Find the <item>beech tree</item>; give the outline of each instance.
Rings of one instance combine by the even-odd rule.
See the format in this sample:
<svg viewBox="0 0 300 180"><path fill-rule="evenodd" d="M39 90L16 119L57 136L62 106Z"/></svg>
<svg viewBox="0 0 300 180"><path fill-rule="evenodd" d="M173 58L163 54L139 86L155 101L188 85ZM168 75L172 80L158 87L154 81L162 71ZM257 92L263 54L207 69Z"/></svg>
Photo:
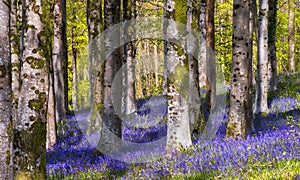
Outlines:
<svg viewBox="0 0 300 180"><path fill-rule="evenodd" d="M47 46L47 36L44 30L44 22L45 18L42 15L44 6L40 0L35 0L33 1L26 1L25 7L26 9L26 21L24 33L24 41L23 64L21 68L21 78L22 82L18 108L18 118L15 125L14 132L14 154L15 176L16 179L46 179L46 131L48 95L48 86L49 82L48 77L48 67L46 58L49 54Z"/></svg>
<svg viewBox="0 0 300 180"><path fill-rule="evenodd" d="M289 71L291 72L295 72L295 1L293 0L288 0L288 51L289 67Z"/></svg>
<svg viewBox="0 0 300 180"><path fill-rule="evenodd" d="M258 47L257 54L258 52L257 58L258 56L257 65L257 74L256 101L256 106L255 113L258 114L263 113L267 113L268 111L268 106L267 102L268 98L268 21L267 17L268 9L268 0L260 0L259 3L259 7L258 28Z"/></svg>
<svg viewBox="0 0 300 180"><path fill-rule="evenodd" d="M250 61L249 52L249 18L250 12L249 6L250 0L242 1L244 0L234 0L233 9L233 24L232 61L232 73L230 83L230 99L229 116L226 134L226 138L241 139L245 139L247 135L247 107L249 92L248 88L249 88L249 59Z"/></svg>
<svg viewBox="0 0 300 180"><path fill-rule="evenodd" d="M14 179L13 174L13 163L12 158L13 153L12 149L13 135L12 108L12 100L11 77L11 69L10 48L9 44L10 44L9 32L10 28L9 23L10 13L9 4L2 0L0 2L0 115L1 113L0 120L0 152L0 179L10 180Z"/></svg>
<svg viewBox="0 0 300 180"><path fill-rule="evenodd" d="M188 79L188 75L185 70L185 66L184 61L186 57L184 53L182 54L179 53L180 45L170 41L171 39L179 43L183 41L178 29L177 25L175 21L175 5L176 1L172 0L164 0L164 18L167 19L164 23L165 42L164 46L165 52L165 69L167 80L167 89L168 103L167 126L167 150L178 147L188 147L192 145L191 138L189 120L189 115L187 106L188 96L185 96L181 89L183 84Z"/></svg>

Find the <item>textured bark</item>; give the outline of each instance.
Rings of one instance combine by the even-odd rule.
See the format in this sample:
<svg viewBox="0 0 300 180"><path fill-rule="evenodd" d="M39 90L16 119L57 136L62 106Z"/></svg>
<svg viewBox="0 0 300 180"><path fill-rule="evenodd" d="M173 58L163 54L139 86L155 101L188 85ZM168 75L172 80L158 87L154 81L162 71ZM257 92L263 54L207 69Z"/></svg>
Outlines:
<svg viewBox="0 0 300 180"><path fill-rule="evenodd" d="M5 4L8 3L2 0L0 2L0 115L1 113L0 120L0 165L1 163L0 170L0 179L7 180L14 180L13 173L13 163L12 159L13 155L12 151L13 133L12 110L12 101L11 96L12 98L11 79L11 72L10 68L11 64L10 53L9 23L10 19L10 15L9 4Z"/></svg>
<svg viewBox="0 0 300 180"><path fill-rule="evenodd" d="M120 67L120 63L121 59L120 54L120 50L118 49L113 52L109 54L105 54L104 71L104 89L103 118L103 127L101 131L101 137L99 147L102 153L110 153L115 150L119 148L121 144L121 136L122 132L121 125L121 121L117 114L113 106L113 98L114 100L118 99L113 96L112 90L113 92L112 86L113 80L116 74ZM104 30L105 30L120 22L120 0L105 0L104 3L105 8L104 9ZM114 35L115 39L112 39L107 36L104 37L105 53L108 52L120 43L120 32L116 30L116 31L110 33L115 33Z"/></svg>
<svg viewBox="0 0 300 180"><path fill-rule="evenodd" d="M249 71L248 69L250 57L249 56L249 10L250 0L245 1L241 0L234 0L233 9L233 39L232 62L232 74L230 82L230 98L229 117L226 134L226 138L241 139L245 139L247 135L247 131L246 130L247 126L246 122L247 116L247 107L249 91Z"/></svg>
<svg viewBox="0 0 300 180"><path fill-rule="evenodd" d="M64 57L63 50L64 52L63 41L63 30L62 9L62 0L55 0L54 3L54 32L53 51L52 49L53 55L52 54L53 63L54 81L55 107L56 121L59 122L65 121L66 117L65 98L65 94L64 94L67 87L65 87L64 72Z"/></svg>
<svg viewBox="0 0 300 180"><path fill-rule="evenodd" d="M267 13L268 11L268 0L260 0L259 4L259 8L258 29L258 47L257 74L257 78L256 99L256 106L255 113L258 114L263 113L267 113L268 111L268 106L267 102L268 94L268 27Z"/></svg>
<svg viewBox="0 0 300 180"><path fill-rule="evenodd" d="M255 132L253 118L253 100L252 96L254 92L253 91L253 82L252 84L253 78L253 73L252 69L253 65L253 43L254 39L253 38L257 28L256 27L257 14L256 7L256 0L250 0L250 8L249 27L249 47L248 45L249 51L249 58L248 71L249 75L248 82L249 85L248 92L249 93L247 99L248 99L247 108L247 128L253 133Z"/></svg>
<svg viewBox="0 0 300 180"><path fill-rule="evenodd" d="M102 49L101 44L102 46L100 34L102 31L103 24L102 13L102 0L87 0L87 22L88 26L89 46L89 59L90 71L91 71L89 79L90 84L89 93L89 105L91 109L91 121L89 129L90 131L93 128L99 127L101 123L99 118L97 120L97 111L100 111L100 114L102 114L101 109L103 102L102 95L103 97L103 72L101 64L102 59L103 55L101 49Z"/></svg>
<svg viewBox="0 0 300 180"><path fill-rule="evenodd" d="M46 41L47 37L44 30L44 26L42 16L42 4L40 0L34 1L26 1L26 22L24 34L24 41L23 64L21 68L21 78L22 82L18 110L18 119L15 125L14 134L14 157L15 173L16 179L46 179L46 124L48 97L48 69L45 55L48 50Z"/></svg>
<svg viewBox="0 0 300 180"><path fill-rule="evenodd" d="M214 0L207 0L206 9L206 39L207 43L206 58L206 73L205 73L207 77L206 80L207 80L206 85L206 108L207 112L211 112L215 107L216 101L216 65L214 53L215 48L214 21Z"/></svg>
<svg viewBox="0 0 300 180"><path fill-rule="evenodd" d="M17 23L20 19L19 17L18 19L18 1L16 0L11 0L10 9L11 7L10 16L10 41L11 53L12 73L12 94L13 92L12 98L13 96L12 102L13 106L12 111L13 121L15 122L17 118L17 107L19 95L20 83L20 76L19 78L20 70L20 66L19 53L20 55L19 48L19 41L20 39L18 30Z"/></svg>
<svg viewBox="0 0 300 180"><path fill-rule="evenodd" d="M200 116L200 92L198 80L199 80L198 58L195 58L199 55L196 52L196 38L195 38L193 33L192 32L193 8L193 4L192 0L188 0L187 3L187 35L188 33L187 42L188 57L189 71L189 94L188 92L189 97L188 102L189 100L189 112L190 128L191 132L195 130L196 132L201 133L204 128L205 123L205 119Z"/></svg>
<svg viewBox="0 0 300 180"><path fill-rule="evenodd" d="M62 66L64 85L64 92L63 90L64 96L63 95L64 101L62 102L63 104L65 113L69 111L68 101L69 103L68 96L68 53L67 34L67 24L66 4L66 0L61 0L62 4L61 9L62 7Z"/></svg>
<svg viewBox="0 0 300 180"><path fill-rule="evenodd" d="M52 147L56 142L57 137L56 124L56 117L55 102L54 83L53 62L50 62L50 68L49 66L50 71L49 76L49 93L48 97L47 120L47 136L46 147L47 149Z"/></svg>
<svg viewBox="0 0 300 180"><path fill-rule="evenodd" d="M207 49L206 34L206 0L201 0L200 9L199 21L200 35L200 54L199 73L199 81L200 87L202 87L206 86L207 81L206 68L206 53Z"/></svg>
<svg viewBox="0 0 300 180"><path fill-rule="evenodd" d="M135 43L131 40L134 35L134 30L130 30L129 28L132 24L132 23L131 19L135 18L136 14L135 3L137 2L134 0L124 0L123 3L123 17L124 21L128 21L128 23L125 23L123 33L123 37L125 42L129 42L124 44L124 62L125 68L123 69L123 73L124 81L123 79L124 86L123 84L124 89L123 93L124 103L124 113L128 115L135 112L136 111L135 100L135 58Z"/></svg>
<svg viewBox="0 0 300 180"><path fill-rule="evenodd" d="M75 111L77 110L77 64L76 66L77 62L76 63L77 59L77 50L75 48L74 31L75 27L72 27L72 46L71 44L72 50L72 77L73 75L72 82L72 110Z"/></svg>
<svg viewBox="0 0 300 180"><path fill-rule="evenodd" d="M165 10L164 17L169 20L164 22L165 40L165 67L164 67L167 72L167 88L168 104L167 127L167 151L173 148L182 147L186 148L192 145L191 139L188 106L188 90L185 86L188 81L188 71L185 67L184 62L185 58L185 53L181 54L179 53L180 45L175 44L174 42L170 42L171 39L180 42L184 42L180 34L175 21L175 0L164 0L164 6Z"/></svg>
<svg viewBox="0 0 300 180"><path fill-rule="evenodd" d="M288 18L288 51L289 67L289 71L291 72L295 72L295 1L293 0L288 0L288 6L289 8L288 13L289 11Z"/></svg>
<svg viewBox="0 0 300 180"><path fill-rule="evenodd" d="M268 73L269 91L272 91L277 90L277 66L276 47L276 39L277 13L277 6L278 0L269 0L269 7L268 22L269 20L268 27L268 62L269 66L268 67Z"/></svg>

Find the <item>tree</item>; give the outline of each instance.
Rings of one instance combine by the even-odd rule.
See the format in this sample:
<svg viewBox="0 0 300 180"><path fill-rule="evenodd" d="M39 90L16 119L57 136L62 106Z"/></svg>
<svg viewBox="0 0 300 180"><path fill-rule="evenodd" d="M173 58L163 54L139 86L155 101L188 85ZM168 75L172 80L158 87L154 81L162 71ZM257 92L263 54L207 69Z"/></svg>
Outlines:
<svg viewBox="0 0 300 180"><path fill-rule="evenodd" d="M14 179L13 174L13 164L12 157L13 152L12 149L13 133L12 110L12 100L11 77L11 72L10 68L11 64L10 53L10 43L9 32L10 28L9 23L10 13L9 4L2 0L0 2L0 17L1 15L0 24L0 84L0 115L1 113L0 122L1 129L0 144L0 165L1 163L0 172L0 179L6 179L10 180Z"/></svg>
<svg viewBox="0 0 300 180"><path fill-rule="evenodd" d="M56 120L57 122L61 122L65 120L66 118L65 96L65 92L67 88L65 85L65 79L64 75L65 71L64 67L65 63L64 53L63 32L63 0L55 0L54 3L54 37L52 54L54 79L53 81L54 85L55 107Z"/></svg>
<svg viewBox="0 0 300 180"><path fill-rule="evenodd" d="M248 89L249 87L249 71L248 69L250 57L249 56L249 14L250 16L249 6L250 0L245 1L241 0L234 0L233 9L233 36L232 49L232 73L230 83L230 98L229 117L226 134L227 138L241 139L245 139L247 135L247 111L248 111L247 107L249 91Z"/></svg>
<svg viewBox="0 0 300 180"><path fill-rule="evenodd" d="M289 71L291 72L295 72L295 4L294 0L288 0L288 13L289 11L288 18L288 51L289 67Z"/></svg>
<svg viewBox="0 0 300 180"><path fill-rule="evenodd" d="M22 83L20 92L20 96L18 108L18 119L16 122L14 132L14 155L15 175L16 179L46 179L46 131L48 95L48 86L49 82L48 77L48 66L46 57L50 57L47 46L47 35L44 30L45 19L42 15L44 6L41 1L37 0L35 1L26 1L25 7L26 9L26 21L24 35L24 40L23 65L21 68L21 77Z"/></svg>
<svg viewBox="0 0 300 180"><path fill-rule="evenodd" d="M94 126L100 126L100 122L96 121L97 117L97 110L100 111L103 103L103 98L102 100L103 92L103 70L101 65L101 61L103 56L102 50L101 52L102 46L101 48L102 43L101 42L102 38L100 33L103 31L102 5L102 0L87 0L87 23L88 27L89 47L89 66L90 70L89 85L90 86L89 91L89 105L91 109L91 121L89 129L91 131Z"/></svg>
<svg viewBox="0 0 300 180"><path fill-rule="evenodd" d="M215 1L213 0L207 0L206 3L206 18L205 16L206 24L206 40L207 44L206 57L206 65L205 69L207 78L206 79L206 106L207 112L211 112L215 107L216 103L216 65L215 58L213 54L213 52L215 49L215 43L214 12L214 5Z"/></svg>
<svg viewBox="0 0 300 180"><path fill-rule="evenodd" d="M119 118L113 105L113 92L112 86L113 80L120 67L120 63L121 59L120 54L120 49L114 49L114 46L120 45L120 31L116 28L115 31L110 31L110 36L106 35L104 37L105 54L104 71L104 89L103 112L103 127L101 131L101 136L99 148L101 148L101 152L105 153L109 153L116 149L120 147L122 131L121 126L121 119ZM104 31L110 28L114 25L120 22L120 0L104 0ZM113 50L115 50L109 54L107 53ZM110 38L114 36L114 39Z"/></svg>
<svg viewBox="0 0 300 180"><path fill-rule="evenodd" d="M134 20L130 21L131 20L135 18L136 18L136 1L134 0L124 0L123 3L123 17L124 21L128 21L124 23L123 38L126 43L124 45L124 61L125 69L123 70L124 84L123 86L124 88L123 96L124 100L124 108L125 112L124 113L128 115L129 114L133 113L136 111L135 102L135 81L134 83L135 77L135 51L136 53L135 43L131 40L134 35L134 31L133 30L129 30L129 28L132 24Z"/></svg>
<svg viewBox="0 0 300 180"><path fill-rule="evenodd" d="M175 11L176 1L172 0L164 0L164 16L165 20L164 24L165 42L164 46L165 52L165 65L165 69L167 77L167 89L168 103L167 126L167 151L173 148L180 147L188 147L192 145L191 138L189 122L189 115L187 109L187 102L188 98L187 93L181 92L184 91L184 83L188 80L188 75L185 70L185 54L181 55L179 52L180 46L180 42L182 42L182 38L179 32L177 25L175 21ZM175 42L171 42L171 39L177 42L179 44L175 44Z"/></svg>
<svg viewBox="0 0 300 180"><path fill-rule="evenodd" d="M277 13L277 6L278 0L269 0L269 4L268 25L268 64L269 64L268 69L268 73L269 91L272 91L277 90L277 65L276 46L276 39Z"/></svg>
<svg viewBox="0 0 300 180"><path fill-rule="evenodd" d="M259 8L258 29L258 47L257 74L257 78L256 99L256 106L255 113L258 114L263 113L267 113L268 111L268 106L267 102L268 94L268 22L267 18L268 8L268 1L266 0L260 0L259 3Z"/></svg>

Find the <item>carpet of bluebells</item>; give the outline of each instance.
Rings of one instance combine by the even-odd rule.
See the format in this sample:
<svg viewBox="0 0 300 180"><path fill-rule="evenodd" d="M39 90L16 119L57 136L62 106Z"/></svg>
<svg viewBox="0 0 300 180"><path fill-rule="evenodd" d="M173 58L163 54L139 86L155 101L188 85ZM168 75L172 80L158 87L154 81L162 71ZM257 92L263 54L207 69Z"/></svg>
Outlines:
<svg viewBox="0 0 300 180"><path fill-rule="evenodd" d="M236 141L225 138L228 107L213 118L222 119L222 123L215 136L211 140L204 143L196 139L193 139L193 147L186 149L179 149L174 151L166 156L162 155L163 147L153 147L147 150L162 156L152 162L144 163L131 163L105 155L101 155L97 149L98 133L92 133L88 134L82 131L82 127L88 116L88 111L83 111L74 116L69 116L67 121L64 125L64 130L59 133L58 141L53 148L47 150L47 172L49 179L61 179L69 177L70 179L171 179L186 174L192 174L201 172L216 178L231 177L247 178L247 175L251 170L259 172L262 164L266 165L269 169L276 168L273 163L291 161L296 162L300 165L300 89L298 89L293 97L275 96L269 101L270 111L267 115L256 117L254 121L256 133L250 132L246 140L240 140ZM151 119L157 121L154 126L148 128L135 126L128 126L124 125L123 132L123 139L134 143L145 144L156 141L166 136L166 126L165 119L166 105L165 98L157 98L151 101L145 99L137 101L138 113L141 121L145 121L145 119ZM135 150L126 154L128 158L135 158L139 152ZM300 171L299 174L293 175L292 179L300 179ZM207 175L204 179L210 179ZM254 170L252 165L256 165ZM94 143L91 139L95 139Z"/></svg>

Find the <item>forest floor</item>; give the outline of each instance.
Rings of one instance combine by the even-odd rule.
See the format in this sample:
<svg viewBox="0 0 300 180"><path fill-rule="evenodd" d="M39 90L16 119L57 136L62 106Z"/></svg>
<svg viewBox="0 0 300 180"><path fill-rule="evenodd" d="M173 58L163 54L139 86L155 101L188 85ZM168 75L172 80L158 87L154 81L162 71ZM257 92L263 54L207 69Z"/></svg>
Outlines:
<svg viewBox="0 0 300 180"><path fill-rule="evenodd" d="M256 133L249 133L247 140L235 140L225 139L227 115L227 107L214 118L222 119L222 123L214 137L204 143L195 138L192 148L177 150L164 157L163 140L166 135L166 125L165 121L166 103L165 98L155 98L137 101L138 113L138 123L134 125L130 124L123 129L123 139L128 143L126 147L110 155L101 155L97 149L99 138L99 131L91 128L87 134L90 121L88 111L77 112L74 116L69 116L67 122L58 126L60 130L58 140L52 149L47 149L47 169L48 179L164 179L275 179L289 179L293 180L300 179L300 74L279 75L279 90L269 95L269 104L270 112L264 116L258 117L254 119Z"/></svg>

